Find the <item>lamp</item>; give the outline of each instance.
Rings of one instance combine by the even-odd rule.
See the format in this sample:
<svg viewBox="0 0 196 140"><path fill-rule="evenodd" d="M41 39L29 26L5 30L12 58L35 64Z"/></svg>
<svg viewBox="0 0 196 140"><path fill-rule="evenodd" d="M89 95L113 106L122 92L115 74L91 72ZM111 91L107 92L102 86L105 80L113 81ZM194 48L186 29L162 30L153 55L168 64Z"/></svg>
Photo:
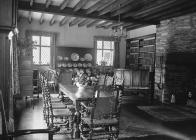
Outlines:
<svg viewBox="0 0 196 140"><path fill-rule="evenodd" d="M125 37L126 38L127 37L127 33L126 29L123 28L121 21L121 16L119 13L118 19L118 23L116 24L118 24L115 28L114 26L112 32L113 30L112 35L113 36L117 38ZM121 7L121 6L120 4L119 7L119 11Z"/></svg>

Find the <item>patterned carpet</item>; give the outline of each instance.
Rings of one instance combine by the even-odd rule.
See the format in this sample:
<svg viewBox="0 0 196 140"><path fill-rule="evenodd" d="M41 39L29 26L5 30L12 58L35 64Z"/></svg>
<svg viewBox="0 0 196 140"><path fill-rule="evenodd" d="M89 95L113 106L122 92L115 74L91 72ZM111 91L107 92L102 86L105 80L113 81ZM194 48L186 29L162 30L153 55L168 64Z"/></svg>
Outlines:
<svg viewBox="0 0 196 140"><path fill-rule="evenodd" d="M150 115L160 120L169 122L172 121L170 122L181 121L192 120L196 119L196 114L194 114L194 113L179 107L175 106L170 106L163 105L159 106L138 106L138 108L144 111Z"/></svg>

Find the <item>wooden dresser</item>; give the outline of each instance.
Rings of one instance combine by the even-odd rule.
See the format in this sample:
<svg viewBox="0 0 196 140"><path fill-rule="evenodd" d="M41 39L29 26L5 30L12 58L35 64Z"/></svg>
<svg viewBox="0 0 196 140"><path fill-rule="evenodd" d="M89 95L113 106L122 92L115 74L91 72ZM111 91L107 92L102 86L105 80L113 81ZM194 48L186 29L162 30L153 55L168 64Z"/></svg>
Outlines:
<svg viewBox="0 0 196 140"><path fill-rule="evenodd" d="M21 95L22 97L33 96L33 65L32 60L33 60L32 56L20 56L19 61L19 71L20 83Z"/></svg>

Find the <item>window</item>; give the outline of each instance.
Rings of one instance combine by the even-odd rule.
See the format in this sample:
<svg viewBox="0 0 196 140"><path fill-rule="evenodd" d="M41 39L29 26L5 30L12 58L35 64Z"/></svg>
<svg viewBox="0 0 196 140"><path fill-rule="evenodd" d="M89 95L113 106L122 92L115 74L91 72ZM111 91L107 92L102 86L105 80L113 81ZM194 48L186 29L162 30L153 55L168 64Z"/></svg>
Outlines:
<svg viewBox="0 0 196 140"><path fill-rule="evenodd" d="M96 54L96 64L101 65L102 62L105 62L105 65L108 66L113 66L114 60L114 41L103 39L97 39L95 44L96 46L95 45L96 52L95 50Z"/></svg>
<svg viewBox="0 0 196 140"><path fill-rule="evenodd" d="M42 36L38 35L34 35L33 34L32 39L34 42L34 48L36 49L33 49L33 63L37 65L48 65L50 64L51 56L51 37L49 36Z"/></svg>

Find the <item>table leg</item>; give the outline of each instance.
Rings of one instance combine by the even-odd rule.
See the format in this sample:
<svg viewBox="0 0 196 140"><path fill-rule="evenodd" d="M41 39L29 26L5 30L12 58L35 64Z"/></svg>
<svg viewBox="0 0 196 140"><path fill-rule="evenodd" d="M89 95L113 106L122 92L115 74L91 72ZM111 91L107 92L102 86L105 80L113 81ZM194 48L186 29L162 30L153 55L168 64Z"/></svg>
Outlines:
<svg viewBox="0 0 196 140"><path fill-rule="evenodd" d="M74 118L75 128L74 127L75 131L75 134L74 132L75 138L80 138L80 134L79 125L81 121L81 115L79 111L80 107L79 105L79 101L76 101L76 110Z"/></svg>

